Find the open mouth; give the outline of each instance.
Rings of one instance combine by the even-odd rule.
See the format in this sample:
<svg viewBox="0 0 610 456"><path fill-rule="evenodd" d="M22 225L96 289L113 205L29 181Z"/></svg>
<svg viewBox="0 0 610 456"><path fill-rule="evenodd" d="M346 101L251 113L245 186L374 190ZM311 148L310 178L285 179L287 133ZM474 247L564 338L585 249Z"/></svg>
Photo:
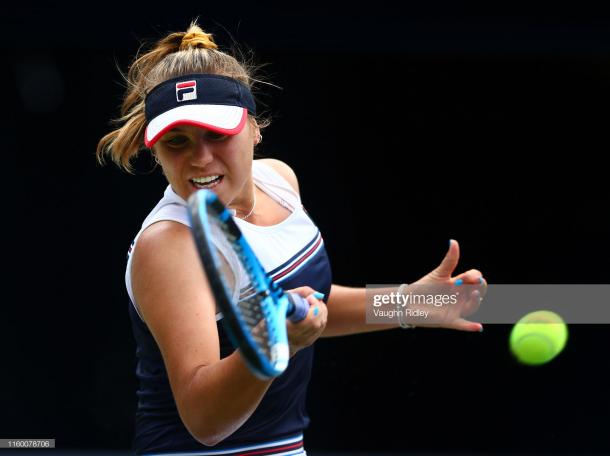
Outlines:
<svg viewBox="0 0 610 456"><path fill-rule="evenodd" d="M223 180L224 176L222 175L211 175L213 176L208 176L189 179L195 188L200 189L208 189L212 188L216 186Z"/></svg>

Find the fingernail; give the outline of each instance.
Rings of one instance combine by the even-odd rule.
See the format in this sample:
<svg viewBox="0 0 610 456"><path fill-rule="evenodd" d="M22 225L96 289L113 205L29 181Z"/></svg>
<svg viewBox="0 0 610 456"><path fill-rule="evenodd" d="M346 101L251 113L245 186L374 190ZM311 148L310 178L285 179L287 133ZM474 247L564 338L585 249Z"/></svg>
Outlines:
<svg viewBox="0 0 610 456"><path fill-rule="evenodd" d="M479 332L483 332L483 327L481 324L479 331Z"/></svg>
<svg viewBox="0 0 610 456"><path fill-rule="evenodd" d="M479 279L479 283L482 284L484 283L483 277L480 277Z"/></svg>
<svg viewBox="0 0 610 456"><path fill-rule="evenodd" d="M319 311L318 307L315 307L313 311L313 315L316 316L318 315Z"/></svg>
<svg viewBox="0 0 610 456"><path fill-rule="evenodd" d="M449 247L451 247L452 239L450 239L449 242Z"/></svg>
<svg viewBox="0 0 610 456"><path fill-rule="evenodd" d="M321 300L325 297L325 294L319 292L315 292L314 294L313 292L313 296L318 299Z"/></svg>
<svg viewBox="0 0 610 456"><path fill-rule="evenodd" d="M463 283L463 279L458 279L457 281L456 279L455 285L458 286L462 285Z"/></svg>

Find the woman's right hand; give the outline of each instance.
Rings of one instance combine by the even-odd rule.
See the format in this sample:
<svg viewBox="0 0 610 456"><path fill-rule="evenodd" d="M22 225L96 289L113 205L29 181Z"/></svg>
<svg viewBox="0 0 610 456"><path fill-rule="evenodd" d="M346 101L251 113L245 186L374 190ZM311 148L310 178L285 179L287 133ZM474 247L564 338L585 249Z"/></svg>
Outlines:
<svg viewBox="0 0 610 456"><path fill-rule="evenodd" d="M293 323L287 319L287 328L290 347L290 355L291 357L300 350L311 345L318 339L325 329L328 315L327 307L325 303L314 296L315 290L309 286L305 286L286 291L295 293L306 299L310 305L306 318L297 323Z"/></svg>

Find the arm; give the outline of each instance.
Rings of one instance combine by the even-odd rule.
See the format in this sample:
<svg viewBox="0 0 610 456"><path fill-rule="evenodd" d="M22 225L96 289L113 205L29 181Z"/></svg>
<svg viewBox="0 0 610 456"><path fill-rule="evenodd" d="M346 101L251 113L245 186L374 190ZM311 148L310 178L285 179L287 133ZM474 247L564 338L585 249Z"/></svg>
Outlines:
<svg viewBox="0 0 610 456"><path fill-rule="evenodd" d="M206 445L213 445L230 435L252 415L272 381L261 381L251 373L237 351L221 360L215 316L215 305L194 246L188 227L172 222L160 222L151 226L141 235L134 253L132 268L133 289L138 306L162 353L172 390L182 421L194 438Z"/></svg>
<svg viewBox="0 0 610 456"><path fill-rule="evenodd" d="M366 324L365 302L366 288L351 288L333 284L331 290L328 302L328 317L322 337L326 337L343 335L387 329L396 327L399 325L370 325ZM279 160L273 159L261 159L260 161L270 166L275 170L290 183L298 194L299 190L298 180L293 170L285 163Z"/></svg>
<svg viewBox="0 0 610 456"><path fill-rule="evenodd" d="M328 337L353 334L376 331L396 328L399 324L366 324L366 288L352 288L333 284L328 301L328 318L322 337ZM478 270L473 269L452 278L451 275L457 265L459 258L459 244L455 241L451 241L448 253L439 266L416 283L433 283L455 283L458 279L462 279L463 283L478 284L482 275ZM297 192L299 192L298 180L293 170L286 164L281 161L273 159L260 159L265 163L272 167L290 183ZM470 322L461 318L440 325L418 325L434 327L438 326L468 331L482 331L482 326L478 323Z"/></svg>
<svg viewBox="0 0 610 456"><path fill-rule="evenodd" d="M462 319L462 311L467 313L479 305L486 288L486 283L482 278L480 271L473 269L451 278L451 275L456 267L459 259L459 244L455 241L451 241L447 254L438 267L418 281L406 288L404 292L408 293L409 289L416 290L418 285L431 285L460 286L455 284L459 280L464 284L479 285L481 290L470 296L465 296L451 312L455 313L440 312L439 315L445 315L447 319L432 319L433 323L419 324L417 326L432 327L441 327L469 331L482 331L482 324ZM350 288L333 284L328 301L328 317L326 327L322 336L327 337L354 334L396 328L399 324L366 324L366 309L367 301L365 288ZM386 289L385 293L396 292L396 289Z"/></svg>
<svg viewBox="0 0 610 456"><path fill-rule="evenodd" d="M366 324L366 288L353 288L334 284L332 285L327 305L328 311L328 317L326 327L321 337L330 337L362 333L397 328L399 324Z"/></svg>

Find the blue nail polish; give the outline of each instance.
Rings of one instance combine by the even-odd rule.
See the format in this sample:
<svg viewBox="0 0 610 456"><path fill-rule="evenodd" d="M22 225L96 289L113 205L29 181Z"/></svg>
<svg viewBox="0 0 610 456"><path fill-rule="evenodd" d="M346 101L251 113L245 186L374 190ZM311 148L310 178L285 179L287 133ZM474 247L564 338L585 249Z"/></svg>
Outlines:
<svg viewBox="0 0 610 456"><path fill-rule="evenodd" d="M316 316L318 315L319 311L318 307L315 307L313 311L313 315Z"/></svg>
<svg viewBox="0 0 610 456"><path fill-rule="evenodd" d="M318 299L321 300L325 297L325 294L319 292L315 292L314 294L313 292L313 296Z"/></svg>
<svg viewBox="0 0 610 456"><path fill-rule="evenodd" d="M483 277L480 277L479 279L479 283L482 284L484 283Z"/></svg>
<svg viewBox="0 0 610 456"><path fill-rule="evenodd" d="M479 332L483 332L483 326L481 326Z"/></svg>
<svg viewBox="0 0 610 456"><path fill-rule="evenodd" d="M463 279L459 278L461 279L456 280L455 285L458 286L462 285L463 283Z"/></svg>

